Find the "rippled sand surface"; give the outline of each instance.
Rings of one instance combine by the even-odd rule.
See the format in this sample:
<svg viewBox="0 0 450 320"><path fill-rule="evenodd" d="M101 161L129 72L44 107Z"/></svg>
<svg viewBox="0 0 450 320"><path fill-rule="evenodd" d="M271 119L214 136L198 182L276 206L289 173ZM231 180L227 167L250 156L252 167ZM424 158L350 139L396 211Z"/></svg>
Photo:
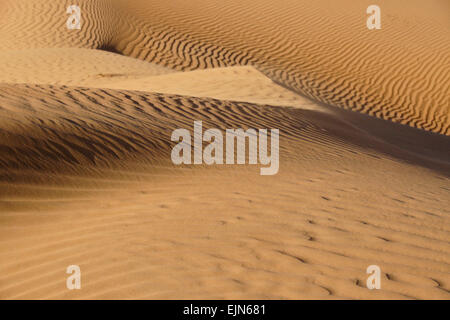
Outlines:
<svg viewBox="0 0 450 320"><path fill-rule="evenodd" d="M3 0L0 4L0 242L0 299L435 299L450 299L450 123L449 116L450 50L449 5L447 1L377 1L382 11L382 30L368 30L365 22L370 1L227 0L74 1L82 9L82 30L66 30L67 4L48 0ZM202 120L204 128L276 128L280 130L279 174L261 177L259 165L172 165L172 131L181 127L192 131L194 121ZM77 264L82 270L82 290L66 289L66 267ZM381 267L381 290L366 289L366 269L370 264Z"/></svg>

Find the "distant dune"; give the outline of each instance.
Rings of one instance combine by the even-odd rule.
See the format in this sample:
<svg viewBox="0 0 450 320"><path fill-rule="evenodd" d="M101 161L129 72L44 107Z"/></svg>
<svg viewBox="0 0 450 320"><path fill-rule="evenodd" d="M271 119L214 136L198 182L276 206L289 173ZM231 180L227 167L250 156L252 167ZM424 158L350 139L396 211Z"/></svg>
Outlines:
<svg viewBox="0 0 450 320"><path fill-rule="evenodd" d="M170 2L141 0L133 2L136 18L131 23L134 27L128 27L112 45L125 54L181 70L250 64L256 66L274 80L303 95L331 105L363 112L381 118L435 132L450 135L450 105L449 100L450 84L450 30L449 19L450 3L445 0L425 1L419 0L376 1L384 12L382 29L369 32L365 24L367 7L374 3L370 0L314 1L285 0L281 3L269 0L191 1L175 0ZM128 8L130 1L123 1Z"/></svg>
<svg viewBox="0 0 450 320"><path fill-rule="evenodd" d="M377 1L384 11L382 30L368 31L365 23L366 9L373 1L342 0L338 2L285 0L281 3L267 0L230 0L225 2L217 0L174 0L169 3L158 0L126 0L74 1L83 11L83 30L67 32L65 7L54 1L36 0L31 5L29 0L5 0L3 5L0 48L19 49L74 46L88 48L112 50L178 70L189 70L221 66L254 65L274 80L305 96L331 105L363 112L384 119L439 133L450 135L449 103L450 63L450 29L448 15L450 6L447 0L417 0Z"/></svg>
<svg viewBox="0 0 450 320"><path fill-rule="evenodd" d="M229 0L70 1L82 8L82 30L66 30L66 2L43 0L5 0L0 3L0 251L0 299L450 299L450 148L449 91L450 33L447 1L377 1L383 11L382 30L366 30L365 10L371 1ZM276 128L280 130L280 170L276 176L260 176L260 165L173 165L171 132L182 127L192 131L193 122L201 120L207 128ZM75 264L82 269L82 290L66 289L66 267ZM380 265L382 290L368 290L366 269L370 265Z"/></svg>
<svg viewBox="0 0 450 320"><path fill-rule="evenodd" d="M0 82L13 83L21 83L79 85L91 85L99 83L107 83L119 78L124 78L131 79L171 73L175 71L166 68L135 59L99 50L94 50L74 48L45 48L43 49L9 50L0 51L0 58L2 62L0 77Z"/></svg>

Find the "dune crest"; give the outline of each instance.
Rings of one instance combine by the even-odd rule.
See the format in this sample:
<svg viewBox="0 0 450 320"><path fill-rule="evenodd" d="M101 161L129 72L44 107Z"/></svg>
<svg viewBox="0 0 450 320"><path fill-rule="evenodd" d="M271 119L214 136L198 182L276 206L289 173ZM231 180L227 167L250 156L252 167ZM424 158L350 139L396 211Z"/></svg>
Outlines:
<svg viewBox="0 0 450 320"><path fill-rule="evenodd" d="M369 0L312 1L300 0L188 0L75 0L71 1L31 0L0 0L0 209L0 299L450 299L450 184L449 55L448 0L378 0L382 13L382 30L367 30L365 20ZM191 136L195 121L202 121L203 130L215 129L223 134L228 129L279 130L279 171L273 176L260 176L260 164L219 165L195 164L175 165L171 159L173 130L186 129ZM67 5L80 5L82 17L80 30L67 30ZM82 271L82 290L68 290L66 269L77 264ZM381 290L367 289L367 267L374 264L381 268Z"/></svg>
<svg viewBox="0 0 450 320"><path fill-rule="evenodd" d="M0 149L0 235L0 298L307 298L449 298L448 263L450 163L440 166L434 161L420 158L419 149L434 147L435 157L444 159L440 137L432 134L422 143L412 139L395 124L389 130L417 147L415 155L393 147L347 123L345 117L311 110L275 107L202 98L139 92L37 85L2 85L0 89ZM190 128L194 120L203 120L204 126L216 128L251 127L272 128L283 124L280 139L280 173L262 181L257 167L176 167L170 161L170 132L176 128ZM376 261L382 265L384 291L376 292L365 289L365 268ZM65 267L75 262L82 267L84 290L70 293L65 287Z"/></svg>

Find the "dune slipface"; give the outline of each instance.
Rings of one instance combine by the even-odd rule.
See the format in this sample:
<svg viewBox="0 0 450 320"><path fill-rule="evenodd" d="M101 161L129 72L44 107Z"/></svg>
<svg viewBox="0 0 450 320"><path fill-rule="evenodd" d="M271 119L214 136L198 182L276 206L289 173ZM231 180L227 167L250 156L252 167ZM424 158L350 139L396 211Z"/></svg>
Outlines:
<svg viewBox="0 0 450 320"><path fill-rule="evenodd" d="M382 12L382 30L368 30L365 25L367 1L338 1L210 1L72 1L82 9L81 30L66 30L66 1L4 1L0 3L0 189L0 299L450 299L450 155L448 94L450 42L446 1L378 1ZM193 137L195 121L202 121L203 130L216 129L223 133L230 128L279 130L279 171L276 175L260 176L261 164L173 164L174 130L185 128ZM66 269L71 265L82 268L82 290L68 290ZM372 264L381 267L381 290L368 290L366 268Z"/></svg>

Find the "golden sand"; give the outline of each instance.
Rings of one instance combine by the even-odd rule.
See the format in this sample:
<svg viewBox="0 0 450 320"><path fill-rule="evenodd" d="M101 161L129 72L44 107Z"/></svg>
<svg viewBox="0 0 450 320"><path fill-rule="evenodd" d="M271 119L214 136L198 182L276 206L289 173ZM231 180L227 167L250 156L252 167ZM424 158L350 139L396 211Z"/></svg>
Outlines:
<svg viewBox="0 0 450 320"><path fill-rule="evenodd" d="M66 4L48 0L3 0L0 5L0 231L0 299L8 299L362 299L450 299L450 150L449 89L450 33L447 1L377 1L383 11L382 30L367 30L365 9L372 1L273 1L263 0L121 1L70 1L82 7L82 30L66 30ZM277 175L261 176L257 165L174 166L171 161L171 133L178 128L192 129L192 122L201 120L206 128L278 128L280 132L280 169ZM66 267L79 264L82 272L82 290L66 289ZM382 270L380 291L366 289L366 267L377 264Z"/></svg>

